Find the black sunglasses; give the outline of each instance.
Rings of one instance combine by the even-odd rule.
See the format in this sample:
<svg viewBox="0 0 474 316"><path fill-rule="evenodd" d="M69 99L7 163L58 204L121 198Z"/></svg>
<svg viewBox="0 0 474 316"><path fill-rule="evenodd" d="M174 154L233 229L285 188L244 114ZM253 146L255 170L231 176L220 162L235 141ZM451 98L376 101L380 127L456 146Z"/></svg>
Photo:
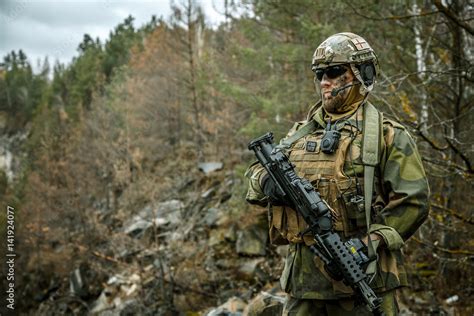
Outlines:
<svg viewBox="0 0 474 316"><path fill-rule="evenodd" d="M329 79L334 79L340 76L345 73L348 69L346 66L340 65L334 65L336 66L332 66L324 68L319 68L314 71L317 79L319 81L321 81L325 73Z"/></svg>

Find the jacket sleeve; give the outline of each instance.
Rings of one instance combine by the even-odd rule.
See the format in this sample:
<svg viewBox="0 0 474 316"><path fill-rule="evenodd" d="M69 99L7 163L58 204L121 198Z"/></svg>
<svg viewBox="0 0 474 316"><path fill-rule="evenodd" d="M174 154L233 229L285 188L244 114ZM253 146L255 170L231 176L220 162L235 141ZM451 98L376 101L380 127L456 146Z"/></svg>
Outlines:
<svg viewBox="0 0 474 316"><path fill-rule="evenodd" d="M413 235L420 226L427 218L429 210L428 204L429 194L429 187L427 177L424 170L420 156L414 141L407 131L401 128L390 127L390 132L385 136L386 146L384 157L381 164L381 170L383 190L387 199L385 207L376 215L376 224L371 225L370 232L375 232L382 236L389 250L399 249L408 238Z"/></svg>
<svg viewBox="0 0 474 316"><path fill-rule="evenodd" d="M248 178L249 184L248 190L246 196L246 201L252 204L256 204L262 206L267 206L268 199L263 192L260 185L260 181L263 176L266 172L262 165L261 166L258 161L251 164L244 175Z"/></svg>
<svg viewBox="0 0 474 316"><path fill-rule="evenodd" d="M267 173L263 166L260 165L258 160L250 165L245 174L249 181L249 187L246 196L246 201L252 204L256 204L262 206L266 206L268 202L268 198L263 192L260 184L262 177ZM301 121L295 123L286 136L280 141L280 145L286 139L297 131L306 121Z"/></svg>

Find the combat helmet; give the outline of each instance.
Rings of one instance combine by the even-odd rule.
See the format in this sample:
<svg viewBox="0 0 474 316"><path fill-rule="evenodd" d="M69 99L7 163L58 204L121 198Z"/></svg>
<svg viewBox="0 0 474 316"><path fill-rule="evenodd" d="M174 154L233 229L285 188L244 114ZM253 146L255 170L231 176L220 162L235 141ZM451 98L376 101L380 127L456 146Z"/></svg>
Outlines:
<svg viewBox="0 0 474 316"><path fill-rule="evenodd" d="M353 33L346 32L344 33L338 33L329 37L318 46L313 55L312 62L312 69L313 73L317 68L323 68L340 64L346 64L350 65L351 69L355 76L361 83L361 93L370 92L374 86L376 76L379 71L379 67L376 54L364 38Z"/></svg>

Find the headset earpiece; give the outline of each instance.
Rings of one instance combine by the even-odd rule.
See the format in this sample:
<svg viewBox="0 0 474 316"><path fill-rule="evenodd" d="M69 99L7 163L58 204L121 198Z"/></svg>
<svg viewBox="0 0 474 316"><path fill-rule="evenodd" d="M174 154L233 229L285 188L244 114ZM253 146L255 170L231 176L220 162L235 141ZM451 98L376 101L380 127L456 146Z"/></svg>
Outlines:
<svg viewBox="0 0 474 316"><path fill-rule="evenodd" d="M373 84L376 73L373 63L363 63L358 66L362 80L364 81L365 86L369 86Z"/></svg>

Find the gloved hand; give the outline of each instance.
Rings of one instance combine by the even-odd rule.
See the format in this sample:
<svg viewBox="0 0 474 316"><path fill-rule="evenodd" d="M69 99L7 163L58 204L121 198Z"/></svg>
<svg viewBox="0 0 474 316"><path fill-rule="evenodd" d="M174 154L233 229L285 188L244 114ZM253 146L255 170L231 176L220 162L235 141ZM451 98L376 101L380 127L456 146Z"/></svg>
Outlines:
<svg viewBox="0 0 474 316"><path fill-rule="evenodd" d="M267 174L265 174L262 178L260 182L260 184L264 194L269 197L270 200L273 205L286 205L290 204L288 202L277 187L275 183L271 177Z"/></svg>

